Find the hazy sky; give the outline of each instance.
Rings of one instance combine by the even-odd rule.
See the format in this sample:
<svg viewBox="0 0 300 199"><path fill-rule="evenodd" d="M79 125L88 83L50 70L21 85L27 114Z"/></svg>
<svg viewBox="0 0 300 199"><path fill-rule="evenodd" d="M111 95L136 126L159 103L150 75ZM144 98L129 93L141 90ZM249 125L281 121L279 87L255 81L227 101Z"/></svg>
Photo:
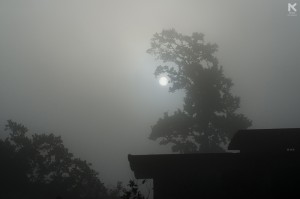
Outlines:
<svg viewBox="0 0 300 199"><path fill-rule="evenodd" d="M235 85L233 90L235 94L241 97L241 112L253 120L253 128L300 127L300 78L300 2L283 0L253 1L171 0L167 1L119 0L96 1L84 0L25 0L0 0L0 126L2 130L6 120L10 119L22 123L34 132L52 132L62 137L67 147L78 157L88 160L100 174L100 178L107 184L113 184L118 180L127 180L131 175L127 158L128 153L135 154L166 153L171 151L166 147L162 147L147 138L151 131L151 127L166 110L170 112L182 106L182 94L168 94L168 88L159 85L153 74L156 64L155 60L145 52L150 46L150 40L153 34L164 29L174 28L179 32L186 34L201 32L205 34L206 41L219 44L218 58L228 77L232 78ZM288 2L297 2L298 16L288 16Z"/></svg>

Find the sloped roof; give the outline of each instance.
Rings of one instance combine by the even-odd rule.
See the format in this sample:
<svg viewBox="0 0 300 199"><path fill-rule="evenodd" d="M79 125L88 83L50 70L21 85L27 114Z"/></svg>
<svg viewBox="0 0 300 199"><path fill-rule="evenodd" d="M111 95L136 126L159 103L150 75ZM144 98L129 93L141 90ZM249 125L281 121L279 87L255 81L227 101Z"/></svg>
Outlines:
<svg viewBox="0 0 300 199"><path fill-rule="evenodd" d="M270 153L297 152L297 148L300 152L300 128L284 128L282 129L255 129L241 130L236 133L232 139L228 147L229 150L240 150L240 152L259 153Z"/></svg>
<svg viewBox="0 0 300 199"><path fill-rule="evenodd" d="M161 172L179 173L184 172L186 173L190 171L193 172L196 170L206 172L210 170L219 170L228 169L237 165L238 158L239 154L235 153L199 153L197 154L166 154L144 155L128 155L128 159L130 163L131 170L134 171L135 177L138 179L149 179L161 174Z"/></svg>
<svg viewBox="0 0 300 199"><path fill-rule="evenodd" d="M300 151L300 128L291 128L289 129L257 129L241 130L236 133L228 147L229 150L240 150L241 153L206 153L184 154L166 154L144 155L128 155L128 159L130 163L131 170L134 171L135 177L138 179L148 179L157 176L165 175L166 172L171 173L176 173L179 175L183 175L196 172L200 175L205 175L205 172L210 171L224 171L224 170L247 167L247 164L251 164L255 161L255 164L271 164L276 160L282 161L283 163L292 160L299 159Z"/></svg>

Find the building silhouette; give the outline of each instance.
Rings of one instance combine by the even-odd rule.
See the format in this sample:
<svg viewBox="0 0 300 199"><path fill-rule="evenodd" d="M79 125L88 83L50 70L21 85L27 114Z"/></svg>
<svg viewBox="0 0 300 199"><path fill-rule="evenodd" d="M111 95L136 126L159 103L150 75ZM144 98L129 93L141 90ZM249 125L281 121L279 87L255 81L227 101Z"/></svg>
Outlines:
<svg viewBox="0 0 300 199"><path fill-rule="evenodd" d="M232 139L228 147L229 153L208 153L186 154L135 155L129 155L128 158L136 179L153 179L154 199L205 198L203 199L220 198L286 198L300 198L300 129L255 129L253 130L244 130L238 131Z"/></svg>

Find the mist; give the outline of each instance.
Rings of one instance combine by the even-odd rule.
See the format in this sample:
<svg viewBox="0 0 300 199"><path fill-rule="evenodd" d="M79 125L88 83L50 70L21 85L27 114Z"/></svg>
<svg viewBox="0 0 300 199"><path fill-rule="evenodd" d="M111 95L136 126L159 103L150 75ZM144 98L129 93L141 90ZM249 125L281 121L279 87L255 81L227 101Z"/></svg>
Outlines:
<svg viewBox="0 0 300 199"><path fill-rule="evenodd" d="M39 133L48 132L61 136L66 146L77 156L87 160L98 173L100 178L106 185L115 185L117 181L127 182L133 175L129 167L127 154L148 154L171 153L170 146L162 146L148 139L152 127L164 112L172 112L182 107L183 93L168 93L168 87L161 87L153 74L158 62L147 53L152 35L165 29L173 28L182 33L189 35L194 32L204 33L206 41L217 44L219 48L217 55L220 63L224 68L224 73L234 81L233 93L242 98L240 111L252 120L253 124L251 128L299 128L300 118L300 94L298 90L300 69L300 25L299 16L287 16L287 2L270 0L266 1L183 1L116 1L64 1L36 0L20 1L8 0L0 2L0 121L1 137L6 135L2 130L7 119L11 119L25 125L33 132Z"/></svg>

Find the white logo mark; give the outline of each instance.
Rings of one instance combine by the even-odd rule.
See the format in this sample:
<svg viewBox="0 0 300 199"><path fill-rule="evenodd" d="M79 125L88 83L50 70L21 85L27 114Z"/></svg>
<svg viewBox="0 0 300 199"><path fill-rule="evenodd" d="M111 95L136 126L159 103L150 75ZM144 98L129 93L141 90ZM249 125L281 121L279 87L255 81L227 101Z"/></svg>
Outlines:
<svg viewBox="0 0 300 199"><path fill-rule="evenodd" d="M297 3L293 3L292 5L292 3L288 3L288 16L297 16L296 11L297 13L297 11L296 7Z"/></svg>

